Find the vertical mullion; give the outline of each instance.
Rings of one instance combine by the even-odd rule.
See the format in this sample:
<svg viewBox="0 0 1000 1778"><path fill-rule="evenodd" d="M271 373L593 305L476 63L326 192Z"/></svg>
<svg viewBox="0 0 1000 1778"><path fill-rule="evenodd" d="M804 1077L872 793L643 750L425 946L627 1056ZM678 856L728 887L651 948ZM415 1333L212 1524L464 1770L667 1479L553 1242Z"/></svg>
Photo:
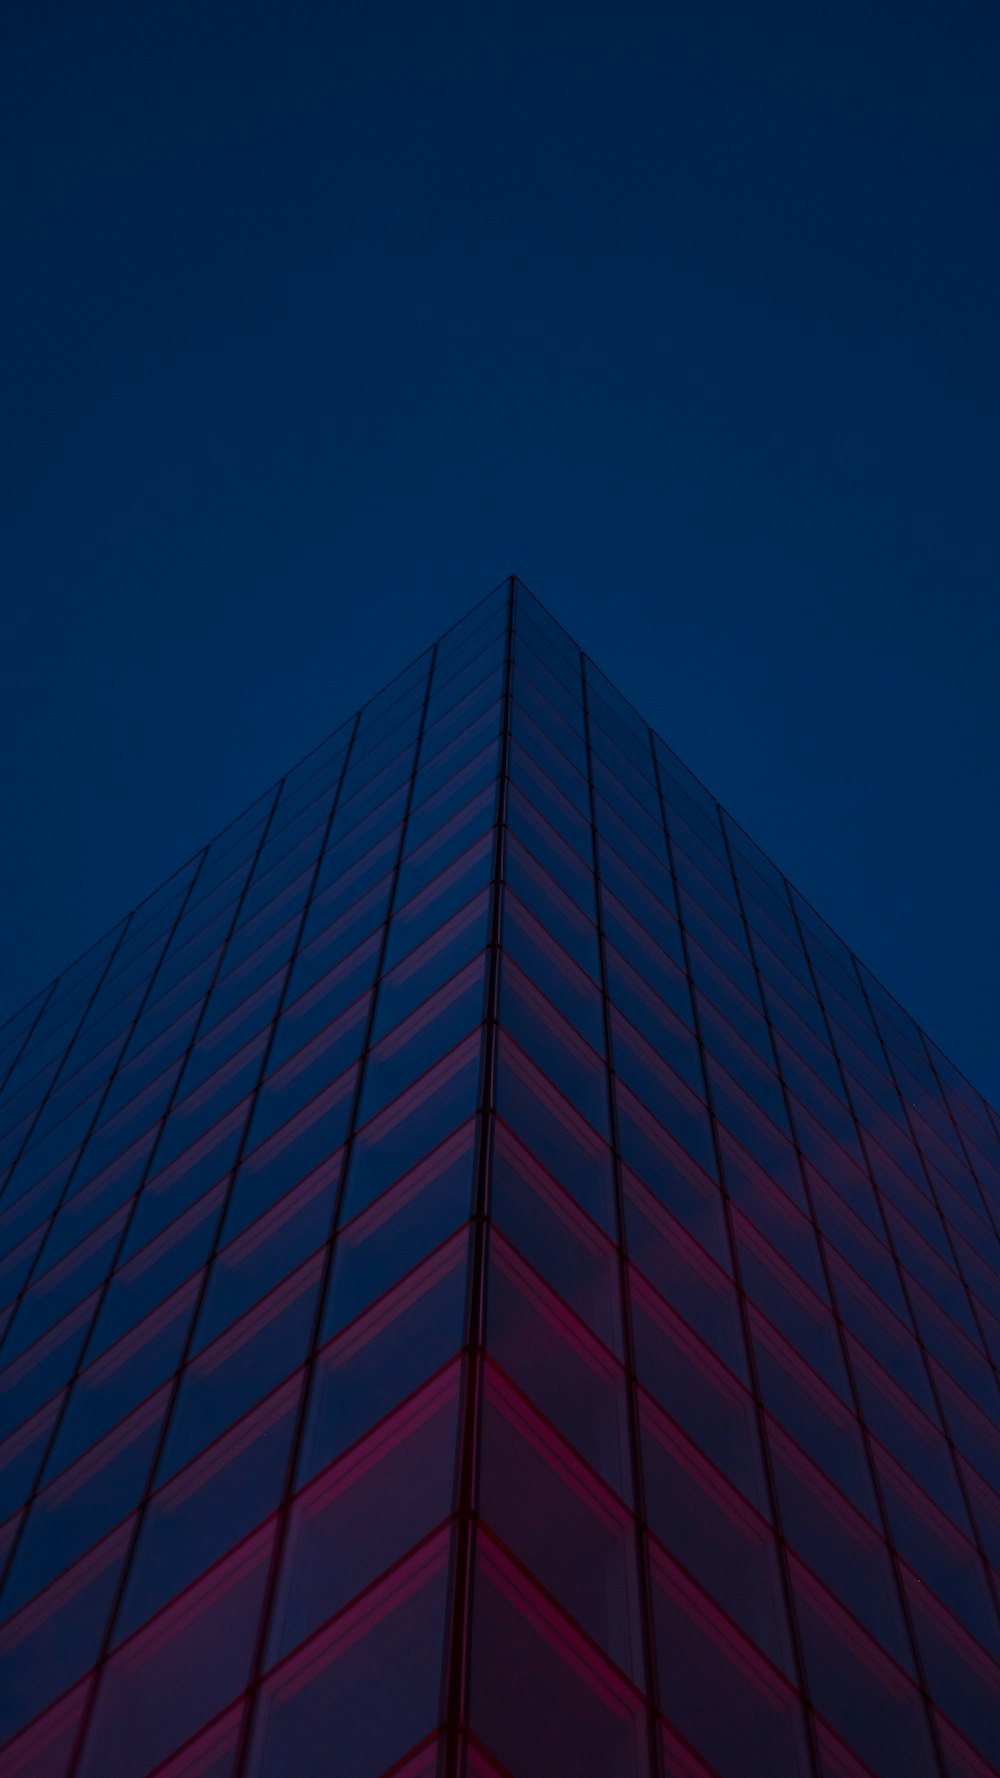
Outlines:
<svg viewBox="0 0 1000 1778"><path fill-rule="evenodd" d="M838 1301L818 1220L805 1161L797 1139L793 1111L768 1006L764 980L757 961L752 928L746 910L728 834L723 820L720 827L750 960L754 975L803 1193L817 1243L817 1248L854 1412L857 1419L884 1542L889 1555L897 1599L922 1702L933 1756L943 1775L945 1768L918 1643L894 1550L882 1488L872 1450L846 1334L838 1308ZM828 1042L844 1088L847 1107L854 1120L862 1156L869 1165L861 1129L853 1110L808 955L806 959L827 1033Z"/></svg>
<svg viewBox="0 0 1000 1778"><path fill-rule="evenodd" d="M152 967L135 1012L123 1030L114 1061L109 1066L94 1113L49 1219L49 1226L15 1300L15 1307L29 1290L45 1253L45 1248L56 1218L69 1197L76 1174L85 1157L87 1145L96 1128L133 1034L145 1009L173 937L186 909L208 853L207 847L201 855L172 922L164 934L156 962ZM109 1264L108 1275L114 1270L120 1246L119 1242ZM3 1335L0 1339L0 1357L5 1337L14 1319L13 1314ZM99 1303L92 1319L87 1339L92 1333L100 1307ZM136 1190L136 1196L146 1175L147 1167ZM96 996L96 991L88 1004L88 1011ZM118 945L112 954L117 954Z"/></svg>
<svg viewBox="0 0 1000 1778"><path fill-rule="evenodd" d="M968 1172L975 1183L978 1195L982 1203L984 1219L996 1238L1000 1241L1000 1229L979 1175L971 1159L965 1131L954 1114L949 1093L931 1054L931 1045L924 1031L920 1028L920 1035L928 1063L937 1085L946 1113L959 1141ZM950 1224L939 1206L939 1212L950 1233Z"/></svg>
<svg viewBox="0 0 1000 1778"><path fill-rule="evenodd" d="M873 1191L887 1251L894 1266L911 1325L913 1342L920 1357L951 1460L957 1486L965 1508L975 1549L984 1570L987 1588L999 1612L1000 1604L992 1569L982 1542L969 1491L954 1454L954 1450L927 1353L912 1306L905 1273L887 1220L881 1191L877 1185L869 1159L864 1129L857 1114L850 1090L850 1078L837 1049L830 1018L821 991L819 979L806 944L793 896L789 893L788 898L844 1094L847 1107L854 1123L858 1142ZM913 1645L916 1669L928 1698L932 1695L923 1674L923 1665L901 1579L897 1577L905 1622ZM852 952L852 957L875 1034L886 1060L887 1072L897 1093L902 1099L885 1045ZM897 1558L890 1534L877 1472L871 1463L876 1496L885 1521L885 1533L892 1555L894 1574L897 1569ZM845 1351L849 1379L854 1387L853 1370ZM837 1302L828 1276L828 1287L834 1307ZM805 1189L812 1214L812 1199L806 1179ZM867 1428L862 1421L863 1436L867 1447L868 1437ZM932 1722L931 1732L936 1746L938 1738ZM823 1251L824 1271L827 1260Z"/></svg>
<svg viewBox="0 0 1000 1778"><path fill-rule="evenodd" d="M176 1369L166 1385L169 1395L120 1570L99 1651L88 1676L91 1682L74 1738L66 1773L71 1775L79 1769L118 1618L130 1575L150 1498L154 1491L156 1474L168 1434L207 1283L209 1270L216 1251L267 1055L266 1045L255 1088L248 1097L248 1110L215 1229L209 1258L205 1262ZM150 1176L159 1143L182 1087L186 1066L198 1037L212 993L217 981L280 800L283 780L276 787L208 985L203 994L200 1007L152 1147L126 1217L113 1260L101 1290L74 1379L79 1375L119 1258L123 1252L146 1183ZM207 847L183 901L185 906L212 848ZM144 1005L167 951L165 946L142 1001ZM294 946L287 965L286 985L294 957ZM171 931L176 930L182 914L180 910ZM68 1389L62 1412L67 1410L70 1394Z"/></svg>
<svg viewBox="0 0 1000 1778"><path fill-rule="evenodd" d="M57 1088L68 1057L85 1023L91 1009L135 916L132 912L124 919L119 935L99 973L92 992L87 999L77 1023L63 1050L59 1063L35 1110L30 1127L14 1159L9 1165L6 1178L0 1192L0 1210L14 1171L28 1147L35 1129L53 1093ZM53 983L52 992L56 989L60 977Z"/></svg>
<svg viewBox="0 0 1000 1778"><path fill-rule="evenodd" d="M679 931L692 1005L692 1012L710 1122L714 1154L748 1368L781 1582L812 1769L816 1778L822 1778L823 1766L818 1746L811 1698L807 1683L805 1659L788 1562L781 1515L766 1429L766 1419L747 1307L714 1106L705 1045L691 965L687 931L679 889L655 735L650 728L649 735L667 856L677 904Z"/></svg>
<svg viewBox="0 0 1000 1778"><path fill-rule="evenodd" d="M898 1253L882 1204L882 1193L876 1185L875 1189L890 1249L896 1264L900 1285L913 1326L915 1339L922 1358L931 1394L945 1439L948 1445L957 1484L966 1512L975 1546L983 1567L987 1588L999 1614L1000 1602L995 1575L982 1542L977 1518L966 1482L956 1458L956 1450L927 1348L920 1333L918 1320L914 1313L907 1283L907 1274ZM932 1199L937 1207L921 1149L909 1119L905 1099L896 1077L889 1049L876 1018L855 958L856 972L870 1017L885 1059L888 1075L900 1100L914 1146L927 1180ZM970 1293L956 1261L957 1276L968 1298ZM979 1323L970 1300L970 1310L978 1329ZM864 1148L864 1138L859 1124L858 1134Z"/></svg>
<svg viewBox="0 0 1000 1778"><path fill-rule="evenodd" d="M430 656L406 800L385 914L343 1151L341 1167L324 1248L321 1273L303 1380L279 1504L276 1512L277 1524L246 1687L250 1697L243 1714L231 1778L241 1778L249 1762L271 1619L280 1580L288 1534L297 1471L309 1413L324 1310L338 1230L352 1156L389 935L426 724L427 713L439 650L436 643Z"/></svg>
<svg viewBox="0 0 1000 1778"><path fill-rule="evenodd" d="M85 1364L91 1340L155 1150L155 1142L132 1197L131 1210L126 1217L103 1281L96 1289L97 1300L76 1360L66 1385L63 1400L50 1428L25 1504L25 1509L0 1570L0 1592L10 1571L28 1523L28 1509L41 1487L46 1467L68 1409L73 1388ZM29 1288L55 1220L70 1194L72 1183L86 1151L86 1144L94 1130L117 1075L117 1071L152 989L172 939L198 879L207 852L202 854L173 921L165 934L160 952L134 1016L126 1028L114 1063L109 1070L94 1116L50 1218L49 1227L17 1300L18 1304Z"/></svg>
<svg viewBox="0 0 1000 1778"><path fill-rule="evenodd" d="M18 1064L28 1045L54 994L60 978L56 976L48 986L47 990L40 991L38 1009L26 1027L19 1043L15 1038L15 1055L4 1070L0 1084L0 1104L2 1104L2 1094L11 1075ZM10 1023L18 1014L11 1014Z"/></svg>
<svg viewBox="0 0 1000 1778"><path fill-rule="evenodd" d="M587 658L581 654L581 678L597 932L608 1107L611 1147L619 1290L624 1357L628 1429L634 1505L635 1544L638 1574L644 1684L647 1711L648 1769L653 1778L658 1778L662 1767L658 1721L660 1710L651 1568L637 1386L634 1333L627 1252L627 1240L614 1066L613 1036L609 993L592 742L588 692Z"/></svg>
<svg viewBox="0 0 1000 1778"><path fill-rule="evenodd" d="M457 1463L455 1541L443 1686L442 1715L446 1731L445 1778L458 1778L461 1750L461 1731L467 1715L474 1543L477 1516L479 1427L481 1415L490 1175L492 1151L504 876L504 846L506 830L510 747L510 713L515 595L515 576L508 581L505 664L489 925L487 974L477 1113L477 1144L466 1326L466 1343Z"/></svg>
<svg viewBox="0 0 1000 1778"><path fill-rule="evenodd" d="M927 1194L939 1218L950 1251L955 1272L964 1292L972 1319L979 1335L982 1356L997 1380L997 1369L984 1336L973 1293L967 1281L953 1241L950 1223L942 1210L923 1148L911 1119L908 1102L896 1075L891 1049L885 1040L855 958L855 965L862 991L886 1064L888 1074L900 1103L913 1146L918 1158L927 1189ZM960 1144L966 1168L982 1199L982 1191L961 1132L951 1112L939 1078L928 1053L928 1063L940 1092L943 1106Z"/></svg>

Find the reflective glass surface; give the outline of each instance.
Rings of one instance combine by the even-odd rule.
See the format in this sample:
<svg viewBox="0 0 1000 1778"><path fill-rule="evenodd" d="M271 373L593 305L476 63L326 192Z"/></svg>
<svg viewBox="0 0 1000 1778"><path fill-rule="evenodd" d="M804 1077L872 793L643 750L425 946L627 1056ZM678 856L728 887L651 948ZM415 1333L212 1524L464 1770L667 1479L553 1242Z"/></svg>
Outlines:
<svg viewBox="0 0 1000 1778"><path fill-rule="evenodd" d="M8 1778L735 1778L988 1778L1000 1760L1000 1119L522 585L505 582L0 1030L0 1771Z"/></svg>

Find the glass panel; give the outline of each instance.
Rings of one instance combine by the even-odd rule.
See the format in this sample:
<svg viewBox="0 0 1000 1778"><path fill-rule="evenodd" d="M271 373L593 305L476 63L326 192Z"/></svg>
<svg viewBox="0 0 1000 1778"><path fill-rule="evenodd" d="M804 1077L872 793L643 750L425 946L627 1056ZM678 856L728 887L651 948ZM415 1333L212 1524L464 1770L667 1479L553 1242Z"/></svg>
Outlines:
<svg viewBox="0 0 1000 1778"><path fill-rule="evenodd" d="M0 1523L4 1522L29 1495L63 1398L60 1394L53 1398L38 1412L0 1442Z"/></svg>
<svg viewBox="0 0 1000 1778"><path fill-rule="evenodd" d="M855 1750L877 1778L898 1778L902 1771L916 1778L932 1778L937 1769L921 1700L915 1685L793 1557L790 1565L810 1689L817 1707L851 1749Z"/></svg>
<svg viewBox="0 0 1000 1778"><path fill-rule="evenodd" d="M440 987L454 977L464 964L471 963L483 949L487 939L489 896L485 891L477 896L387 973L380 983L378 1001L378 1032L392 1030L420 1006Z"/></svg>
<svg viewBox="0 0 1000 1778"><path fill-rule="evenodd" d="M226 1174L235 1159L245 1122L247 1104L238 1107L174 1162L156 1173L146 1181L123 1247L123 1260L140 1249Z"/></svg>
<svg viewBox="0 0 1000 1778"><path fill-rule="evenodd" d="M505 835L504 864L506 882L545 930L558 936L558 941L578 965L596 981L600 981L600 961L596 926L546 870L539 864L512 833Z"/></svg>
<svg viewBox="0 0 1000 1778"><path fill-rule="evenodd" d="M641 1409L642 1443L648 1521L655 1536L767 1656L791 1679L795 1675L775 1536L767 1519L757 1513L666 1417L643 1397Z"/></svg>
<svg viewBox="0 0 1000 1778"><path fill-rule="evenodd" d="M505 954L513 959L547 998L570 1022L582 1038L600 1053L604 1048L602 1000L594 980L576 965L569 955L511 892L504 894L503 939Z"/></svg>
<svg viewBox="0 0 1000 1778"><path fill-rule="evenodd" d="M660 1405L709 1458L762 1513L769 1510L755 1412L749 1391L702 1343L673 1310L636 1276L631 1287L638 1378Z"/></svg>
<svg viewBox="0 0 1000 1778"><path fill-rule="evenodd" d="M0 1628L0 1742L11 1736L87 1671L97 1656L129 1538L130 1526L122 1526Z"/></svg>
<svg viewBox="0 0 1000 1778"><path fill-rule="evenodd" d="M619 1140L626 1165L708 1253L727 1269L731 1266L722 1198L715 1181L645 1107L620 1082L616 1082ZM714 1174L714 1160L709 1156L709 1166Z"/></svg>
<svg viewBox="0 0 1000 1778"><path fill-rule="evenodd" d="M112 1276L95 1328L89 1354L99 1355L132 1328L205 1263L209 1255L223 1203L224 1187L218 1185Z"/></svg>
<svg viewBox="0 0 1000 1778"><path fill-rule="evenodd" d="M116 1644L137 1629L258 1526L279 1505L301 1389L301 1375L274 1393L149 1500L115 1628Z"/></svg>
<svg viewBox="0 0 1000 1778"><path fill-rule="evenodd" d="M740 1265L741 1282L747 1294L766 1314L795 1348L845 1400L851 1399L836 1323L826 1302L805 1285L794 1270L783 1261L738 1209L733 1208L732 1222Z"/></svg>
<svg viewBox="0 0 1000 1778"><path fill-rule="evenodd" d="M469 1237L464 1229L325 1347L317 1356L299 1479L304 1482L349 1447L462 1348Z"/></svg>
<svg viewBox="0 0 1000 1778"><path fill-rule="evenodd" d="M930 1692L935 1701L993 1768L1000 1770L1000 1662L996 1657L996 1635L992 1639L991 1653L981 1646L924 1587L919 1577L903 1567L903 1579Z"/></svg>
<svg viewBox="0 0 1000 1778"><path fill-rule="evenodd" d="M197 1288L194 1280L171 1297L127 1335L78 1375L47 1465L47 1474L50 1478L101 1437L171 1375L179 1362L196 1300Z"/></svg>
<svg viewBox="0 0 1000 1778"><path fill-rule="evenodd" d="M247 1778L329 1778L332 1748L343 1773L355 1778L378 1778L437 1725L445 1630L448 1541L446 1533L427 1544L269 1674L263 1682Z"/></svg>
<svg viewBox="0 0 1000 1778"><path fill-rule="evenodd" d="M352 1449L350 1453L317 1476L292 1504L286 1549L268 1644L268 1665L279 1659L342 1609L447 1518L451 1508L456 1465L460 1366L454 1364Z"/></svg>
<svg viewBox="0 0 1000 1778"><path fill-rule="evenodd" d="M342 1328L407 1273L469 1218L476 1125L469 1121L338 1233L323 1323L323 1336L327 1338Z"/></svg>
<svg viewBox="0 0 1000 1778"><path fill-rule="evenodd" d="M273 1542L273 1522L237 1549L142 1630L115 1650L106 1666L79 1768L80 1778L142 1778L197 1731L238 1694L246 1683Z"/></svg>
<svg viewBox="0 0 1000 1778"><path fill-rule="evenodd" d="M462 810L414 849L408 848L401 864L396 899L401 906L427 889L435 879L464 856L472 845L492 823L496 804L496 788L492 783L487 790L481 792Z"/></svg>
<svg viewBox="0 0 1000 1778"><path fill-rule="evenodd" d="M0 1437L5 1437L31 1415L70 1377L90 1324L95 1301L91 1300L82 1304L16 1361L0 1373Z"/></svg>
<svg viewBox="0 0 1000 1778"><path fill-rule="evenodd" d="M631 1469L624 1374L617 1362L497 1234L490 1242L487 1290L487 1351L551 1423L604 1479L627 1500L631 1500Z"/></svg>
<svg viewBox="0 0 1000 1778"><path fill-rule="evenodd" d="M588 806L583 813L576 799L571 800L530 755L515 740L511 743L509 769L511 780L529 798L534 810L543 820L578 856L588 867L592 858L593 843Z"/></svg>
<svg viewBox="0 0 1000 1778"><path fill-rule="evenodd" d="M481 1036L475 1032L355 1135L343 1209L346 1219L356 1215L427 1154L475 1111L479 1079Z"/></svg>
<svg viewBox="0 0 1000 1778"><path fill-rule="evenodd" d="M268 1069L257 1097L246 1145L252 1150L304 1109L323 1088L342 1074L356 1058L362 1049L368 1014L368 996L364 995L280 1066Z"/></svg>
<svg viewBox="0 0 1000 1778"><path fill-rule="evenodd" d="M921 1411L868 1354L849 1339L850 1357L866 1422L877 1439L882 1442L915 1482L935 1499L938 1505L964 1530L968 1525L967 1514L949 1447L937 1422Z"/></svg>
<svg viewBox="0 0 1000 1778"><path fill-rule="evenodd" d="M544 815L512 786L508 797L507 816L510 832L525 846L538 865L555 880L589 921L596 921L595 889L592 869L547 823Z"/></svg>
<svg viewBox="0 0 1000 1778"><path fill-rule="evenodd" d="M158 1474L161 1482L173 1475L304 1362L312 1333L322 1257L318 1254L190 1361L182 1377Z"/></svg>
<svg viewBox="0 0 1000 1778"><path fill-rule="evenodd" d="M875 1446L874 1454L892 1540L903 1559L918 1571L927 1586L986 1648L997 1649L997 1613L978 1551L881 1447ZM1000 1514L1000 1499L981 1483L975 1493L970 1488L971 1502L988 1557L996 1563L998 1552L989 1539L989 1520L979 1510L980 1502L994 1501L994 1510Z"/></svg>
<svg viewBox="0 0 1000 1778"><path fill-rule="evenodd" d="M196 1329L193 1350L198 1351L240 1315L248 1311L295 1268L320 1247L329 1234L342 1161L339 1154L313 1172L215 1254ZM240 1175L228 1217L233 1228L238 1228L248 1205L240 1193Z"/></svg>
<svg viewBox="0 0 1000 1778"><path fill-rule="evenodd" d="M759 1387L766 1407L827 1476L872 1522L876 1519L875 1501L866 1454L855 1414L800 1357L764 1318L751 1308L749 1318L756 1359Z"/></svg>
<svg viewBox="0 0 1000 1778"><path fill-rule="evenodd" d="M556 1088L607 1141L609 1134L608 1077L603 1057L603 1036L599 1054L581 1040L565 1018L534 988L517 966L507 961L501 973L500 1022Z"/></svg>
<svg viewBox="0 0 1000 1778"><path fill-rule="evenodd" d="M480 957L429 998L425 1004L375 1043L367 1058L359 1121L370 1119L449 1051L479 1023L483 1015L484 959ZM375 1036L384 1027L377 1013Z"/></svg>
<svg viewBox="0 0 1000 1778"><path fill-rule="evenodd" d="M820 1579L900 1664L911 1670L912 1662L888 1549L881 1537L779 1427L769 1422L768 1437L784 1535Z"/></svg>
<svg viewBox="0 0 1000 1778"><path fill-rule="evenodd" d="M433 877L427 887L406 901L398 894L388 937L385 964L387 971L438 930L446 920L467 905L472 896L486 884L492 872L493 836L490 832L478 840L449 866Z"/></svg>
<svg viewBox="0 0 1000 1778"><path fill-rule="evenodd" d="M374 933L318 979L313 986L285 1004L269 1057L269 1067L274 1070L327 1028L354 1003L373 980L379 948L379 934Z"/></svg>
<svg viewBox="0 0 1000 1778"><path fill-rule="evenodd" d="M123 1209L113 1215L58 1264L38 1277L16 1307L3 1346L4 1362L9 1363L41 1337L80 1301L104 1281L120 1239L126 1213Z"/></svg>
<svg viewBox="0 0 1000 1778"><path fill-rule="evenodd" d="M331 1160L347 1135L355 1089L356 1069L351 1068L321 1091L299 1112L243 1158L237 1185L239 1212L231 1210L227 1218L227 1232L233 1232L235 1216L240 1216L238 1226L246 1224L322 1162Z"/></svg>
<svg viewBox="0 0 1000 1778"><path fill-rule="evenodd" d="M485 1523L631 1679L642 1682L635 1524L626 1507L605 1488L500 1375L487 1368L482 1412L479 1510Z"/></svg>
<svg viewBox="0 0 1000 1778"><path fill-rule="evenodd" d="M411 852L433 836L452 818L461 814L471 799L478 794L493 794L499 761L499 742L492 739L487 747L457 769L453 755L443 756L429 764L418 776L407 831L407 849ZM444 783L435 788L443 777Z"/></svg>
<svg viewBox="0 0 1000 1778"><path fill-rule="evenodd" d="M169 1392L165 1387L143 1404L117 1428L35 1497L9 1572L2 1597L3 1615L9 1615L72 1564L118 1524L141 1499L158 1439Z"/></svg>
<svg viewBox="0 0 1000 1778"><path fill-rule="evenodd" d="M645 1710L642 1698L575 1627L482 1532L477 1538L472 1627L469 1719L472 1730L517 1778L552 1778L555 1773L573 1773L575 1778L643 1778L648 1769Z"/></svg>
<svg viewBox="0 0 1000 1778"><path fill-rule="evenodd" d="M796 1692L779 1673L663 1552L655 1549L653 1564L655 1626L662 1706L669 1721L704 1755L720 1778L808 1778L811 1766L801 1705Z"/></svg>
<svg viewBox="0 0 1000 1778"><path fill-rule="evenodd" d="M385 857L379 863L379 879L353 902L347 895L332 903L333 892L342 889L340 884L334 884L325 902L319 898L312 904L303 943L293 966L288 997L290 1003L320 982L332 977L333 971L381 926L387 910L392 881L391 872L392 857Z"/></svg>
<svg viewBox="0 0 1000 1778"><path fill-rule="evenodd" d="M736 1290L731 1278L626 1168L623 1177L628 1252L634 1265L730 1369L746 1379L745 1348Z"/></svg>
<svg viewBox="0 0 1000 1778"><path fill-rule="evenodd" d="M3 1749L5 1774L10 1778L64 1778L78 1731L78 1727L90 1688L89 1676L51 1707L25 1731Z"/></svg>
<svg viewBox="0 0 1000 1778"><path fill-rule="evenodd" d="M613 1180L610 1150L597 1133L503 1033L498 1042L496 1101L497 1114L509 1124L535 1157L541 1162L599 1225L609 1232L614 1229Z"/></svg>
<svg viewBox="0 0 1000 1778"><path fill-rule="evenodd" d="M620 1304L619 1256L615 1247L580 1210L575 1203L501 1124L495 1126L491 1178L491 1213L494 1222L528 1262L616 1355L623 1357Z"/></svg>

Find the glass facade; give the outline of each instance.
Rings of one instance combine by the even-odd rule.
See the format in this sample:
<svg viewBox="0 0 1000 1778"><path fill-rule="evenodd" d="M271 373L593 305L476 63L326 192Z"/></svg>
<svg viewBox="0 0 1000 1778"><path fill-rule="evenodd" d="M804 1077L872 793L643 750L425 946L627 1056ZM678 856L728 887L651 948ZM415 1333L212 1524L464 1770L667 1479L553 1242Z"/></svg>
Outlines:
<svg viewBox="0 0 1000 1778"><path fill-rule="evenodd" d="M985 1778L1000 1767L1000 1120L523 587L512 581L491 596L0 1031L0 1769L6 1778L927 1778Z"/></svg>

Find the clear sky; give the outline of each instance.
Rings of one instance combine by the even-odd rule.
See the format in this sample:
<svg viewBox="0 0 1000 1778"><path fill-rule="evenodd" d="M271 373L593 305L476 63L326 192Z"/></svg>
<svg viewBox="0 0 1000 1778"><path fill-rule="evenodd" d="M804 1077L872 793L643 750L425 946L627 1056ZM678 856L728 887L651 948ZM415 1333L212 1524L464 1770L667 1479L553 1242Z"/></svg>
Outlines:
<svg viewBox="0 0 1000 1778"><path fill-rule="evenodd" d="M300 4L33 3L6 8L0 30L3 275L0 279L0 743L0 1008L13 1010L506 572L522 576L975 1082L1000 1100L998 879L1000 563L1000 14L993 0L614 4Z"/></svg>

